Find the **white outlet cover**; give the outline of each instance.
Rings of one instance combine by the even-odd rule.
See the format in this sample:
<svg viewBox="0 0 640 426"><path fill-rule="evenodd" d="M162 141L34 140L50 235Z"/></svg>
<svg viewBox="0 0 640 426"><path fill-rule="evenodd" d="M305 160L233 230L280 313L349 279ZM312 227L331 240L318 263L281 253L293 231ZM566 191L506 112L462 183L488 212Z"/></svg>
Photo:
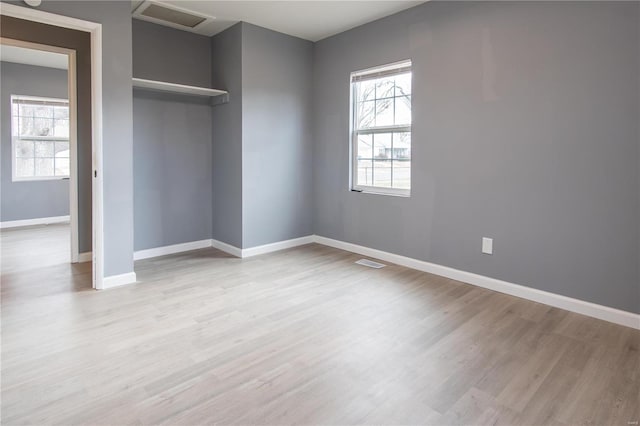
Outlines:
<svg viewBox="0 0 640 426"><path fill-rule="evenodd" d="M482 240L482 253L487 254L493 254L493 239L491 238L483 237Z"/></svg>

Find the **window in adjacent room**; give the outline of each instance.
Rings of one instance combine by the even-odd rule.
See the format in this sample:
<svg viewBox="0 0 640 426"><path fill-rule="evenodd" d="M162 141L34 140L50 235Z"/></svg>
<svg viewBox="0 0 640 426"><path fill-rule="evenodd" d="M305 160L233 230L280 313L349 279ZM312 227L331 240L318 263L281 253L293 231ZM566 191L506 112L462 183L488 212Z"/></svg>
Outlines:
<svg viewBox="0 0 640 426"><path fill-rule="evenodd" d="M13 159L12 180L17 181L57 179L69 177L70 171L69 156L70 152L69 143L69 109L68 100L12 95L11 100L12 130L12 155Z"/></svg>
<svg viewBox="0 0 640 426"><path fill-rule="evenodd" d="M411 180L411 88L412 84L411 61L405 61L357 72L351 73L351 115L352 189L358 191L407 196L410 194Z"/></svg>

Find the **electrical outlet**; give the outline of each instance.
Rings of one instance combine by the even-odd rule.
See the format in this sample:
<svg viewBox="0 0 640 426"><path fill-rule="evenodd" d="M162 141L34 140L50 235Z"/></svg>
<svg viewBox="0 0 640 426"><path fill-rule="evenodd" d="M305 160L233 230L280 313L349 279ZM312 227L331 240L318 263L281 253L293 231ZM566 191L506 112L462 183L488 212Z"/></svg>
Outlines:
<svg viewBox="0 0 640 426"><path fill-rule="evenodd" d="M487 254L493 254L493 239L491 238L483 237L482 240L482 253Z"/></svg>

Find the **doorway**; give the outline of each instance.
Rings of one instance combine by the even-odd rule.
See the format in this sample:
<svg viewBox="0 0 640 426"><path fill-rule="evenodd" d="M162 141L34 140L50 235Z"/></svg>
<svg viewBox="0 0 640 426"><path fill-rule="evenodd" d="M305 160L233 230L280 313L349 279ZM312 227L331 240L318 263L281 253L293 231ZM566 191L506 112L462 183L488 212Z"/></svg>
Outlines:
<svg viewBox="0 0 640 426"><path fill-rule="evenodd" d="M74 50L5 38L0 38L0 58L2 70L2 104L0 108L4 128L2 132L2 185L0 213L0 220L3 229L22 228L26 226L39 227L56 224L58 232L46 232L47 238L32 249L46 247L57 248L40 254L39 262L50 262L54 259L64 260L68 263L91 262L90 238L80 239L78 224L78 188L90 192L90 185L78 185L76 70L76 58ZM57 253L66 244L68 254ZM28 238L37 242L37 235L32 232ZM19 234L13 232L13 240Z"/></svg>
<svg viewBox="0 0 640 426"><path fill-rule="evenodd" d="M91 276L92 288L103 289L104 272L103 187L102 154L102 26L97 23L4 3L0 7L0 28L2 40L10 40L35 44L47 50L63 49L63 53L72 58L75 56L75 64L69 68L75 70L75 83L68 86L76 93L71 93L69 100L76 99L76 106L70 109L70 115L75 113L76 133L75 156L78 161L70 161L70 182L74 173L77 179L74 185L76 196L70 198L70 203L77 198L77 208L70 209L77 212L77 232L72 241L78 242L77 261L92 260L93 269ZM74 262L76 250L71 250ZM90 190L83 190L83 185Z"/></svg>

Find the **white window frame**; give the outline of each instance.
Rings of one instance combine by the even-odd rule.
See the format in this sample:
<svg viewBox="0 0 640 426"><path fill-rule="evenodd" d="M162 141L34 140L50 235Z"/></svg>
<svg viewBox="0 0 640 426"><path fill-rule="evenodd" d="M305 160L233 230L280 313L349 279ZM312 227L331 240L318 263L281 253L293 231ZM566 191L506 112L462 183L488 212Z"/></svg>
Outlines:
<svg viewBox="0 0 640 426"><path fill-rule="evenodd" d="M69 100L67 99L34 96L18 95L11 95L10 100L11 129L12 141L11 145L12 165L12 182L30 182L39 181L62 180L66 180L70 179L70 174L57 176L17 176L17 165L16 146L18 142L23 140L30 141L53 141L68 142L70 154L69 161L71 163L71 142L70 137L30 136L26 137L15 134L13 127L14 118L13 113L13 109L14 99L27 100L41 102L64 103L70 108Z"/></svg>
<svg viewBox="0 0 640 426"><path fill-rule="evenodd" d="M410 197L412 184L410 179L410 188L408 189L361 185L356 184L357 180L356 175L358 171L358 154L357 150L358 144L358 135L383 133L404 132L412 134L412 124L406 125L378 126L360 130L356 128L356 115L357 105L356 82L359 77L368 77L372 79L384 76L390 76L412 72L412 63L410 59L354 72L350 73L350 159L350 191L384 195L388 195L406 197ZM411 105L413 108L413 86L411 92Z"/></svg>

